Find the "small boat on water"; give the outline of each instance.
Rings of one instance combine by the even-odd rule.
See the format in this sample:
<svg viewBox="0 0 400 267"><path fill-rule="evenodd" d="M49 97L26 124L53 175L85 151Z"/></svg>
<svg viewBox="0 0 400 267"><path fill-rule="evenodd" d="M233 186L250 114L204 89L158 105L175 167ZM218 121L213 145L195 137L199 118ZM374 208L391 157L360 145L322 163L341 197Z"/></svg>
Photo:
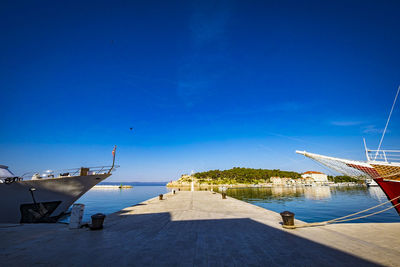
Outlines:
<svg viewBox="0 0 400 267"><path fill-rule="evenodd" d="M45 223L56 222L65 215L67 210L73 203L94 186L109 177L115 168L115 153L116 147L114 147L113 154L113 162L112 166L91 167L84 167L56 172L54 171L47 171L43 174L35 173L31 173L20 176L16 176L9 170L7 166L0 165L0 203L0 223ZM32 175L30 180L26 179L28 175Z"/></svg>
<svg viewBox="0 0 400 267"><path fill-rule="evenodd" d="M366 179L365 182L366 186L369 187L378 187L379 185L372 179Z"/></svg>
<svg viewBox="0 0 400 267"><path fill-rule="evenodd" d="M120 184L122 185L96 185L92 188L97 189L130 189L134 187L130 185L124 185Z"/></svg>

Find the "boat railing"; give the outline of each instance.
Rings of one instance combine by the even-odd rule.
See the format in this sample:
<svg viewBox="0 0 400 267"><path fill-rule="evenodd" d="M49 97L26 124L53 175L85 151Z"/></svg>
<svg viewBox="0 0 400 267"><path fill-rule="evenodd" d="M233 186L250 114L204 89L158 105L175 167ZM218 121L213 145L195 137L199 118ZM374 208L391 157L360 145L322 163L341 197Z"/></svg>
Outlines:
<svg viewBox="0 0 400 267"><path fill-rule="evenodd" d="M400 150L367 150L367 157L368 161L379 161L387 163L392 162L400 162Z"/></svg>
<svg viewBox="0 0 400 267"><path fill-rule="evenodd" d="M52 170L48 170L40 172L34 171L25 173L19 177L26 178L30 178L34 176L38 178L46 178L63 177L82 176L86 176L100 174L105 174L113 171L120 166L117 165L115 166L104 166L86 167L76 168L66 169Z"/></svg>

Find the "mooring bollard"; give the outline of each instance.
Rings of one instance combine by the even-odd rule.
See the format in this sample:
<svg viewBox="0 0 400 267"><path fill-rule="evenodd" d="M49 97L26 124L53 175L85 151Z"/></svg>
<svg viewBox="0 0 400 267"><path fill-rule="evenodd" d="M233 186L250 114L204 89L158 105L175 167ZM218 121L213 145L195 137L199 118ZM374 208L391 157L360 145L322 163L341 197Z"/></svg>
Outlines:
<svg viewBox="0 0 400 267"><path fill-rule="evenodd" d="M163 194L160 194L159 196L159 200L163 200Z"/></svg>
<svg viewBox="0 0 400 267"><path fill-rule="evenodd" d="M226 193L224 191L222 194L222 199L226 199Z"/></svg>
<svg viewBox="0 0 400 267"><path fill-rule="evenodd" d="M283 211L285 212L281 212L280 214L282 218L283 223L283 227L288 226L294 226L294 218L295 214L289 211Z"/></svg>
<svg viewBox="0 0 400 267"><path fill-rule="evenodd" d="M90 229L93 230L99 230L103 228L103 223L106 216L105 215L101 213L98 213L91 216L92 222L91 226L90 224Z"/></svg>
<svg viewBox="0 0 400 267"><path fill-rule="evenodd" d="M71 212L70 220L69 225L69 229L77 229L81 227L82 220L84 211L85 204L73 204Z"/></svg>

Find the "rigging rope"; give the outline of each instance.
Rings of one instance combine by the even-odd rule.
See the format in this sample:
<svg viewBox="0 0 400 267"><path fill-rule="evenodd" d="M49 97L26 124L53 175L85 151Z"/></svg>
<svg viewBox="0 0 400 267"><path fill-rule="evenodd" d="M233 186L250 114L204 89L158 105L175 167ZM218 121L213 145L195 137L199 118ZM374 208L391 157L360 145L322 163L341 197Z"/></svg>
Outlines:
<svg viewBox="0 0 400 267"><path fill-rule="evenodd" d="M364 218L381 213L392 208L394 208L400 205L400 202L396 204L382 210L369 214L357 217L346 219L344 219L358 214L363 213L381 206L400 198L400 196L398 196L394 198L385 202L372 207L364 210L331 220L320 222L311 223L307 223L303 224L290 226L288 225L283 225L283 228L291 229L316 226L321 226L329 224L342 222L360 219Z"/></svg>
<svg viewBox="0 0 400 267"><path fill-rule="evenodd" d="M385 132L386 134L387 127L389 123L394 107L400 90L400 86L399 86L393 103L388 119L385 127L379 144L374 160L376 160L377 157L380 149L381 147L382 142L384 138Z"/></svg>

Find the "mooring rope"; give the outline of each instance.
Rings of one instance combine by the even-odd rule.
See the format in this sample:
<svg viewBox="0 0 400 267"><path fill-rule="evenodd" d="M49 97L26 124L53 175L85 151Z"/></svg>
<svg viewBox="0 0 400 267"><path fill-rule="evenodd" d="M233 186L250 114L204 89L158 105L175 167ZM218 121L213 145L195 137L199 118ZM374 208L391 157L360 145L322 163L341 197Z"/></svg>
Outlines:
<svg viewBox="0 0 400 267"><path fill-rule="evenodd" d="M394 198L385 202L372 207L361 211L344 216L330 220L321 222L309 223L308 223L297 225L289 226L291 225L283 225L283 228L292 229L305 227L320 226L336 223L355 220L364 218L381 213L397 206L400 205L400 202L396 204L384 209L370 214L364 215L357 217L346 219L345 218L351 217L358 214L363 213L381 206L400 198L400 196L398 196Z"/></svg>

